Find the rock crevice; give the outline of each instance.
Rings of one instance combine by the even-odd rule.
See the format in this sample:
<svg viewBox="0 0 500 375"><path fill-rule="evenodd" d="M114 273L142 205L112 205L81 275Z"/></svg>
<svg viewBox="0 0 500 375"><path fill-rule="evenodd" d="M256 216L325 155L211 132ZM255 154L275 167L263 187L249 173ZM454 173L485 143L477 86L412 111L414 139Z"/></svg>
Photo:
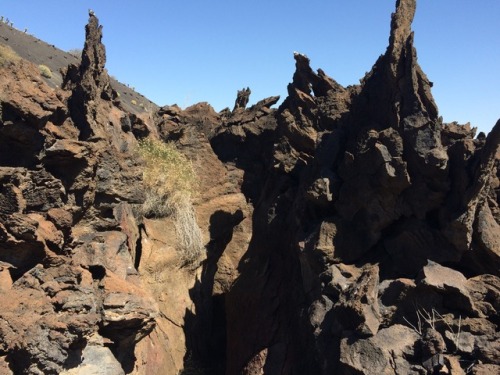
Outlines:
<svg viewBox="0 0 500 375"><path fill-rule="evenodd" d="M313 71L309 57L294 52L295 70L286 98L276 110L279 97L268 97L249 107L250 88L238 91L234 107L217 113L207 102L182 109L173 104L144 115L126 112L111 85L98 17L90 14L81 62L65 69L62 89L47 86L34 65L24 59L0 66L0 294L0 372L7 374L165 374L192 373L229 374L366 374L499 373L500 245L500 121L486 137L467 124L443 123L431 93L432 84L418 64L411 26L416 10L416 0L398 0L392 17L388 48L357 86L343 87L321 70ZM205 248L188 264L183 262L175 215L144 215L144 160L137 150L141 139L148 137L168 142L189 161L197 180L188 204Z"/></svg>

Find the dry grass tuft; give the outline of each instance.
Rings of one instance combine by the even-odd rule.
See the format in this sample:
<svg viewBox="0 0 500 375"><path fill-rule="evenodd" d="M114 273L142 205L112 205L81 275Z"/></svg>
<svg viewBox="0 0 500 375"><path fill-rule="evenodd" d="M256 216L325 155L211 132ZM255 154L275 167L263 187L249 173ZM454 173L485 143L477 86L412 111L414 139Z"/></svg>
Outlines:
<svg viewBox="0 0 500 375"><path fill-rule="evenodd" d="M10 47L6 45L2 44L0 44L0 66L4 66L11 63L15 63L21 59L19 55Z"/></svg>
<svg viewBox="0 0 500 375"><path fill-rule="evenodd" d="M52 78L52 73L50 69L50 68L45 65L41 64L42 65L39 65L40 74L44 77L49 79Z"/></svg>
<svg viewBox="0 0 500 375"><path fill-rule="evenodd" d="M164 217L172 217L174 222L180 249L180 257L183 265L193 264L199 257L203 249L202 234L197 222L192 200L197 180L192 164L188 158L178 151L174 144L151 139L145 139L139 142L139 151L145 163L145 168L143 174L143 179L146 197L142 207L144 216L157 218Z"/></svg>

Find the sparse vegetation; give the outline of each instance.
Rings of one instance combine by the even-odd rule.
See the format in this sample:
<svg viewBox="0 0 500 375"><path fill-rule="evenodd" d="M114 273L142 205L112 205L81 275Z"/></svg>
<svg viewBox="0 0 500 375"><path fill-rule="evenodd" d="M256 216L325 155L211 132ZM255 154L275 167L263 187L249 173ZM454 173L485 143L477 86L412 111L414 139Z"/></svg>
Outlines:
<svg viewBox="0 0 500 375"><path fill-rule="evenodd" d="M41 64L43 65L39 65L40 72L42 76L49 79L52 78L52 73L50 69L50 68L45 65Z"/></svg>
<svg viewBox="0 0 500 375"><path fill-rule="evenodd" d="M20 60L21 59L19 55L10 47L6 45L2 44L0 44L0 66L4 66L9 63L14 63Z"/></svg>
<svg viewBox="0 0 500 375"><path fill-rule="evenodd" d="M203 247L201 231L196 221L196 217L192 201L197 179L191 163L183 154L178 151L174 144L151 139L140 140L139 147L140 153L145 162L145 168L143 174L143 180L145 188L145 200L143 204L143 215L150 217L172 217L173 219L179 243L180 258L184 265L193 264L201 253Z"/></svg>
<svg viewBox="0 0 500 375"><path fill-rule="evenodd" d="M458 328L454 330L451 325L436 309L432 308L430 312L423 308L416 308L416 317L417 319L416 324L412 324L405 316L404 319L409 326L417 333L422 337L423 330L426 325L436 331L436 323L443 322L449 332L456 349L459 350L459 342L461 331L461 316L459 316L458 324Z"/></svg>
<svg viewBox="0 0 500 375"><path fill-rule="evenodd" d="M137 101L133 99L131 101L132 106L133 105L137 105Z"/></svg>

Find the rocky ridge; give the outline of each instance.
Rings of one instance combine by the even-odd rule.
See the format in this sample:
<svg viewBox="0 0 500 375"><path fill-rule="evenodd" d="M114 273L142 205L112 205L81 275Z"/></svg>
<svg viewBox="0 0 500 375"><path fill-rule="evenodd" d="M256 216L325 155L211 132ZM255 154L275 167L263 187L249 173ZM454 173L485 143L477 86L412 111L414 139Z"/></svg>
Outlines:
<svg viewBox="0 0 500 375"><path fill-rule="evenodd" d="M411 374L452 373L493 374L500 370L499 324L500 292L500 121L487 137L464 125L443 123L431 94L431 84L417 63L411 27L417 1L398 0L392 19L388 48L357 86L342 87L320 69L314 72L306 55L295 53L296 69L285 100L278 109L271 108L280 98L270 97L247 109L250 88L239 91L233 109L217 113L205 102L183 110L174 105L162 107L151 117L128 112L120 103L105 68L105 49L101 42L102 30L95 15L90 15L81 62L65 69L61 89L48 86L36 66L24 60L0 65L0 293L4 302L0 308L0 372L7 374L306 374ZM193 204L206 251L188 268L179 263L179 242L172 217L145 217L140 209L145 197L142 180L143 162L137 152L138 141L148 136L172 143L191 160L200 185Z"/></svg>
<svg viewBox="0 0 500 375"><path fill-rule="evenodd" d="M12 373L55 374L78 365L85 369L96 364L87 363L92 356L103 359L111 368L123 370L130 366L127 357L137 341L149 334L155 325L158 309L150 294L145 292L134 266L139 235L132 207L142 202L140 165L131 150L136 141L133 132L123 132L121 122L128 115L112 104L109 92L107 73L103 70L105 55L100 47L100 30L96 17L91 17L86 31L87 42L84 55L93 57L79 66L78 75L66 75L67 89L50 89L41 77L37 67L24 60L2 67L1 157L2 161L1 222L2 300L9 301L2 306L1 320L2 362L8 363Z"/></svg>
<svg viewBox="0 0 500 375"><path fill-rule="evenodd" d="M487 137L474 138L474 130L467 125L443 124L430 92L431 84L417 63L411 27L416 1L399 1L392 17L389 47L358 86L342 87L322 71L313 72L305 55L295 54L296 70L285 101L276 113L277 126L272 147L267 151L271 158L263 190L255 207L252 241L240 270L241 275L227 297L228 373L347 373L430 373L441 367L460 374L457 364L473 369L480 359L498 367L498 325L497 315L499 290L498 151L500 122ZM493 330L463 327L464 321L496 326ZM479 359L479 341L487 344L491 357ZM460 336L472 339L469 349L461 348ZM471 287L486 280L477 295ZM429 341L441 343L435 348L427 348Z"/></svg>

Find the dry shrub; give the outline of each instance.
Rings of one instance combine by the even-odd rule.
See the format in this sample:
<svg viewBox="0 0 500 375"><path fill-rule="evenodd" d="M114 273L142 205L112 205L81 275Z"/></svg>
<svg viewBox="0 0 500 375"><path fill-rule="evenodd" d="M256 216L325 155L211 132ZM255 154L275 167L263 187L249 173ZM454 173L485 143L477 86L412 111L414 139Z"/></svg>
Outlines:
<svg viewBox="0 0 500 375"><path fill-rule="evenodd" d="M186 197L182 197L180 203L174 211L173 215L176 232L182 251L181 256L181 260L184 265L188 265L193 263L199 257L204 246L203 246L201 230L197 224L194 208L190 200Z"/></svg>
<svg viewBox="0 0 500 375"><path fill-rule="evenodd" d="M11 63L15 63L21 59L19 55L9 46L2 44L0 44L0 66L4 66L7 64Z"/></svg>
<svg viewBox="0 0 500 375"><path fill-rule="evenodd" d="M52 78L52 73L50 69L50 68L45 65L41 64L43 65L39 65L39 69L42 76L49 79Z"/></svg>
<svg viewBox="0 0 500 375"><path fill-rule="evenodd" d="M145 216L152 217L164 217L173 215L176 207L186 204L186 197L190 204L196 180L196 176L191 163L183 154L179 152L174 144L151 139L144 139L139 142L139 147L140 153L145 163L145 168L143 174L143 180L146 190L145 192L147 196L143 206L143 212Z"/></svg>
<svg viewBox="0 0 500 375"><path fill-rule="evenodd" d="M197 181L196 175L189 159L177 150L174 144L151 139L145 139L139 142L140 153L145 162L145 168L143 174L143 179L145 190L145 200L142 207L144 216L157 218L164 217L172 217L179 243L181 260L184 265L192 264L199 256L204 248L201 231L197 223L192 199Z"/></svg>

